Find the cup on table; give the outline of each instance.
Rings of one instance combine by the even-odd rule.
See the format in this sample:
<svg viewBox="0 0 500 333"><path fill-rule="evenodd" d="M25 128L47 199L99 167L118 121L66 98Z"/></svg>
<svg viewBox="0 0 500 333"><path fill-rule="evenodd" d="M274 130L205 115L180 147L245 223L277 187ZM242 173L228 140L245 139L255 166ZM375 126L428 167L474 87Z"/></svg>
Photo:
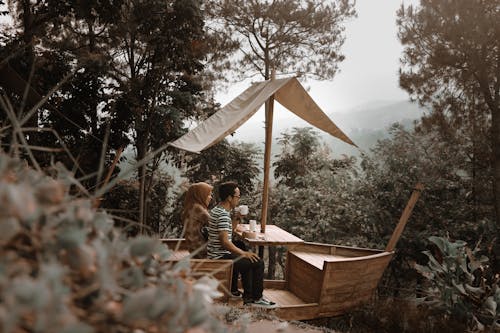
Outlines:
<svg viewBox="0 0 500 333"><path fill-rule="evenodd" d="M244 216L248 215L249 211L248 206L246 205L241 205L237 207L237 211L243 216Z"/></svg>
<svg viewBox="0 0 500 333"><path fill-rule="evenodd" d="M255 232L256 230L256 220L250 220L249 223L249 231L251 232Z"/></svg>

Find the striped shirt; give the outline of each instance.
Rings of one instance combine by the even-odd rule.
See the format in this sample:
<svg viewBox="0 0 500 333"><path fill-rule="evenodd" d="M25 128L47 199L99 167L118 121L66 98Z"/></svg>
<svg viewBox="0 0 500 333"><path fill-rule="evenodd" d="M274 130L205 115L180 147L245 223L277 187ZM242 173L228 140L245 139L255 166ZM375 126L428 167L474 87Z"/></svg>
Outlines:
<svg viewBox="0 0 500 333"><path fill-rule="evenodd" d="M227 231L229 243L232 239L232 223L230 213L220 206L215 206L210 212L209 225L208 230L209 230L207 250L207 255L209 259L219 259L226 255L232 253L225 249L220 241L219 236L219 231Z"/></svg>

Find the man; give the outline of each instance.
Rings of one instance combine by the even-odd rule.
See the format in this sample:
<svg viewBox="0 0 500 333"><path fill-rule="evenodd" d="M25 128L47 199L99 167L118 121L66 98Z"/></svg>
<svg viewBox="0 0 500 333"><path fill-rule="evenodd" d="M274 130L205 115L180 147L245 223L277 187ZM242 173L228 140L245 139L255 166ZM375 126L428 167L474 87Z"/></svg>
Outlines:
<svg viewBox="0 0 500 333"><path fill-rule="evenodd" d="M224 182L219 187L219 197L220 201L217 206L210 211L209 228L209 235L207 249L208 258L213 259L231 259L234 261L233 268L233 284L237 279L238 273L241 273L243 288L243 300L245 305L250 305L255 307L270 308L275 308L276 304L262 297L263 287L264 264L257 254L250 251L245 251L239 248L232 243L232 233L237 224L237 221L232 221L230 212L238 205L240 198L240 191L236 182Z"/></svg>

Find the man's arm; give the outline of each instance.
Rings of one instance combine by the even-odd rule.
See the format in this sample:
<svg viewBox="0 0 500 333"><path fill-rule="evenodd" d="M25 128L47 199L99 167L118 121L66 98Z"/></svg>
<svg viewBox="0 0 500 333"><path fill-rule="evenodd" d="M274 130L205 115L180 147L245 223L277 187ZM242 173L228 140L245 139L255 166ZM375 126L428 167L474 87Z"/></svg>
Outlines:
<svg viewBox="0 0 500 333"><path fill-rule="evenodd" d="M244 251L235 246L230 240L229 242L228 233L229 232L220 230L219 233L219 239L223 247L227 250L234 254L235 254L248 258L250 261L255 262L259 260L259 256L255 253L248 251Z"/></svg>
<svg viewBox="0 0 500 333"><path fill-rule="evenodd" d="M241 215L239 211L236 211L232 217L232 228L233 232L237 230L238 224L241 223Z"/></svg>

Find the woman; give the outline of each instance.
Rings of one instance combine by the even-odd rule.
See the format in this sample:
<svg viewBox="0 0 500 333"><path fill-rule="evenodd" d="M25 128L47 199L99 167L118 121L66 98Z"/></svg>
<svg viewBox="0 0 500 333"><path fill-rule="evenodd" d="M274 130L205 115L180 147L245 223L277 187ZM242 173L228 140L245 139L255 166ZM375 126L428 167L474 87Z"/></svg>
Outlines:
<svg viewBox="0 0 500 333"><path fill-rule="evenodd" d="M207 253L206 249L207 237L206 231L208 226L209 216L208 207L212 199L212 186L204 182L200 182L191 185L188 189L185 196L182 214L181 216L184 226L184 236L186 240L187 248L191 253L196 253L192 256L195 258L205 258Z"/></svg>

